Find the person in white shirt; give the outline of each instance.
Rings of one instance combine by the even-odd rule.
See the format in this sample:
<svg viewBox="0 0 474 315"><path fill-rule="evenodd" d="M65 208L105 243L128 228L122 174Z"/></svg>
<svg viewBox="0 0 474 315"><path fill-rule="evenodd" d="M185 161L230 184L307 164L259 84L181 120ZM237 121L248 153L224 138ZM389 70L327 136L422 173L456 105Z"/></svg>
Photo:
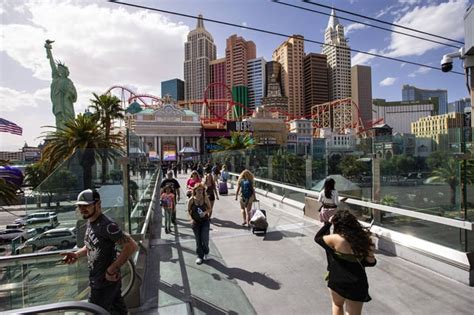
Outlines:
<svg viewBox="0 0 474 315"><path fill-rule="evenodd" d="M320 212L320 221L325 223L329 222L331 217L337 212L337 207L339 204L339 199L337 190L335 188L335 180L331 178L327 178L324 184L324 188L320 193L318 200L322 205Z"/></svg>

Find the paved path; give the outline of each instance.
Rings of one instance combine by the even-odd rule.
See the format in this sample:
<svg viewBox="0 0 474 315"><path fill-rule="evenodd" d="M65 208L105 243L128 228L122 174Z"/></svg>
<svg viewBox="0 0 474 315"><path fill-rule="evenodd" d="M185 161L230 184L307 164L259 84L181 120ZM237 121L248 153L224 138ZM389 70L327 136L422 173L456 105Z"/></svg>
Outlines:
<svg viewBox="0 0 474 315"><path fill-rule="evenodd" d="M233 190L229 190L230 196L223 196L216 202L211 227L210 260L201 265L196 265L194 236L188 222L183 199L178 205L178 224L172 234L165 234L161 226L161 216L156 215L150 239L149 261L146 278L145 304L133 313L142 314L175 314L331 314L331 304L323 276L326 266L326 258L322 249L314 243L313 238L319 226L316 221L303 217L301 213L287 213L262 205L267 211L270 229L265 237L254 236L248 229L240 225L242 221L238 204ZM375 268L367 268L372 301L364 305L363 314L471 314L474 303L474 289L399 258L377 253L378 264ZM179 175L179 180L184 184L184 175Z"/></svg>

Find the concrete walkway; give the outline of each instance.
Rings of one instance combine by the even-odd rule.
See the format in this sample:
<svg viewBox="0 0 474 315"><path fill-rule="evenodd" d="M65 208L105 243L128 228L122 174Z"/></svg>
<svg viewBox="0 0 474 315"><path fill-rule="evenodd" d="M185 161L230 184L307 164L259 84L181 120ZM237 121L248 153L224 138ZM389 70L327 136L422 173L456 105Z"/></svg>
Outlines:
<svg viewBox="0 0 474 315"><path fill-rule="evenodd" d="M133 314L224 314L331 314L331 303L323 275L326 269L326 257L324 251L312 240L320 225L316 221L303 217L302 213L286 213L262 204L262 209L266 209L270 227L266 237L253 236L249 229L241 226L242 219L234 190L229 190L229 196L221 196L215 205L210 234L210 260L201 265L196 265L195 242L186 212L185 197L178 203L178 222L171 234L165 234L161 224L161 215L155 215L150 238L149 256L145 284L145 303ZM367 268L372 301L364 305L363 314L471 314L474 303L474 288L451 280L402 259L377 253L378 264L375 268ZM185 176L180 175L178 179L184 188Z"/></svg>

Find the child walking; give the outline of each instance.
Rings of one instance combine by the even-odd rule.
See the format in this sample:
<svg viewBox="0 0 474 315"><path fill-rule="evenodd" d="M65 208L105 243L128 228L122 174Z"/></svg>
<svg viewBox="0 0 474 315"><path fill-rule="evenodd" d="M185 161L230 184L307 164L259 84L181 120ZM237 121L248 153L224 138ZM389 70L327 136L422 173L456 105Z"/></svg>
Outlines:
<svg viewBox="0 0 474 315"><path fill-rule="evenodd" d="M164 191L161 195L161 204L164 211L165 221L165 231L168 235L171 231L171 219L172 213L174 208L175 196L172 191L172 187L168 185L164 187Z"/></svg>

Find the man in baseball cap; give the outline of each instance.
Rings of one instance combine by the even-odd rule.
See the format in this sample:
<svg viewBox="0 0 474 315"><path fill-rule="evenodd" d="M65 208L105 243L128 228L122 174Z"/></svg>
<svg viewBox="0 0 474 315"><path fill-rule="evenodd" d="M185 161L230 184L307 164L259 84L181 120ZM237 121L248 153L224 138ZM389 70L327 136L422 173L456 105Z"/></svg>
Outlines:
<svg viewBox="0 0 474 315"><path fill-rule="evenodd" d="M76 205L89 205L95 203L95 202L100 201L100 195L97 190L87 189L78 194Z"/></svg>
<svg viewBox="0 0 474 315"><path fill-rule="evenodd" d="M87 255L89 270L89 282L91 289L89 298L89 302L99 305L111 313L127 314L127 308L121 295L121 281L120 268L138 248L137 244L128 234L123 232L119 226L112 220L102 213L100 195L96 190L88 189L79 193L76 203L83 218L87 220L87 227L84 239L85 246L74 252L62 253L64 262L68 264L74 263L82 256ZM116 243L123 249L117 256Z"/></svg>

